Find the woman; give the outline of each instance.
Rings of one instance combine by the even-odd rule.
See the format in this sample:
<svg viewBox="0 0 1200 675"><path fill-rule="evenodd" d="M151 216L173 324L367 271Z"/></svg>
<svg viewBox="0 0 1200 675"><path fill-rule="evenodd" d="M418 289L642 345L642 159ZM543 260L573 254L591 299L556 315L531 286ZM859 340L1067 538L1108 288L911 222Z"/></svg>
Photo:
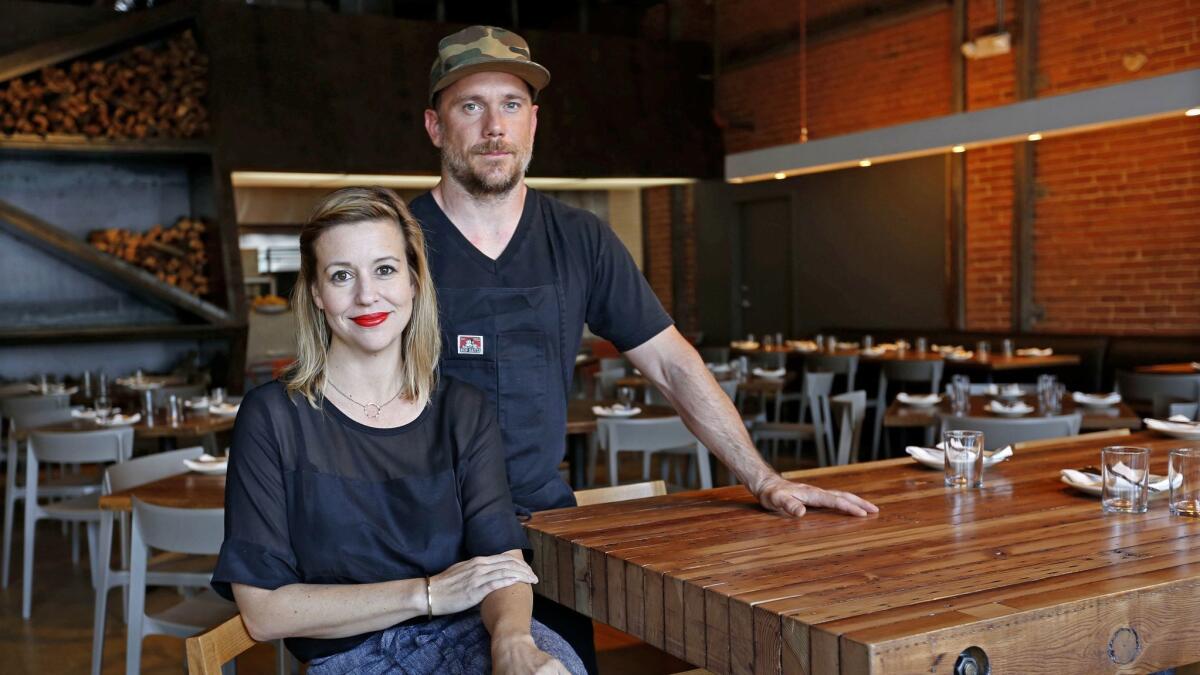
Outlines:
<svg viewBox="0 0 1200 675"><path fill-rule="evenodd" d="M427 267L422 231L401 200L390 190L349 188L326 197L301 232L301 268L292 299L298 322L298 360L283 379L252 390L244 399L234 431L226 498L226 536L212 584L220 594L236 601L250 635L261 641L282 638L313 675L349 672L513 672L583 673L578 658L562 638L531 619L533 573L521 556L528 543L510 502L499 430L481 391L452 379L435 377L440 345L435 292Z"/></svg>

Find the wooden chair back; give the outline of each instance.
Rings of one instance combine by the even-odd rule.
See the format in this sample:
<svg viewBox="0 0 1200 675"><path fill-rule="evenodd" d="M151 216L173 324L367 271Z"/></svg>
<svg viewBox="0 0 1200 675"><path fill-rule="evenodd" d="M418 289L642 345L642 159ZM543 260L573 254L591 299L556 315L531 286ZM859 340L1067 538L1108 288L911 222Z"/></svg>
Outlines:
<svg viewBox="0 0 1200 675"><path fill-rule="evenodd" d="M250 649L256 642L249 634L239 614L210 630L201 634L187 638L185 642L186 648L188 671L189 675L220 675L224 664L231 662L239 655Z"/></svg>
<svg viewBox="0 0 1200 675"><path fill-rule="evenodd" d="M1102 441L1124 437L1130 435L1130 430L1126 428L1114 429L1092 432L1083 434L1079 434L1071 438L1071 442L1082 441ZM1019 442L1013 445L1014 450L1031 449L1052 445L1060 444L1066 439L1061 438L1049 438Z"/></svg>

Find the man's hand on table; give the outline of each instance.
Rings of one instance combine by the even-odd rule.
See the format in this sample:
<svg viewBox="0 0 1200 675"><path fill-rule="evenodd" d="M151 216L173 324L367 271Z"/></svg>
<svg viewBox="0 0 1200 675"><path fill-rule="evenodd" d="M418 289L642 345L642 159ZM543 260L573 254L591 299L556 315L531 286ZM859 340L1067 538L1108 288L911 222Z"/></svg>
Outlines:
<svg viewBox="0 0 1200 675"><path fill-rule="evenodd" d="M809 506L831 509L855 516L867 516L878 512L877 506L851 493L838 490L826 490L813 486L800 483L793 483L777 475L765 479L754 492L761 505L768 510L786 513L792 516L799 517L803 516Z"/></svg>

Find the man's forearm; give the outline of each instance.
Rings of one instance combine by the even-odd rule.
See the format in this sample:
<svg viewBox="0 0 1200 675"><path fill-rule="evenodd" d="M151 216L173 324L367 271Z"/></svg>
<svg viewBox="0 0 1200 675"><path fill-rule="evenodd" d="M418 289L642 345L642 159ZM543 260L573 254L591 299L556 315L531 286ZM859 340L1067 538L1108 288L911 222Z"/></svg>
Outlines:
<svg viewBox="0 0 1200 675"><path fill-rule="evenodd" d="M705 366L697 353L673 327L640 346L627 355L671 402L690 431L756 495L762 483L777 474L762 458L753 445L739 412Z"/></svg>

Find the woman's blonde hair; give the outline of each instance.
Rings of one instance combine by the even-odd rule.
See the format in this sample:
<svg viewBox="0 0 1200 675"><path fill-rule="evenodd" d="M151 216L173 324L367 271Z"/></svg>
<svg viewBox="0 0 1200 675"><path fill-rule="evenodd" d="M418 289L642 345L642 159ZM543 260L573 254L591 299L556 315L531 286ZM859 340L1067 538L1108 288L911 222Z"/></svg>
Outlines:
<svg viewBox="0 0 1200 675"><path fill-rule="evenodd" d="M338 189L320 201L300 233L300 268L291 299L298 323L297 359L283 376L288 392L303 395L313 407L319 407L326 375L327 351L332 337L323 312L316 306L311 290L317 279L316 241L327 230L337 226L379 220L395 223L404 237L406 262L414 293L411 316L401 336L400 396L413 400L422 408L429 400L436 386L437 368L441 345L436 294L428 266L423 231L399 196L392 190L380 187Z"/></svg>

